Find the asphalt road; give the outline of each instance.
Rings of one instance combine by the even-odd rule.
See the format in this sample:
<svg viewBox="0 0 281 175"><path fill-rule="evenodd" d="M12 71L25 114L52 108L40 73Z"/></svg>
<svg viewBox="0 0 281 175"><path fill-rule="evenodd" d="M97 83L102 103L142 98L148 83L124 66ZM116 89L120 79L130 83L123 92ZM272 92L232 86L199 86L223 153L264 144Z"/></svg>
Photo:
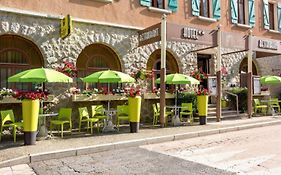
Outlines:
<svg viewBox="0 0 281 175"><path fill-rule="evenodd" d="M124 175L130 174L139 175L150 175L154 174L169 175L177 175L181 174L192 175L228 175L233 173L227 173L227 172L189 161L174 157L158 153L141 148L133 147L134 148L129 148L98 153L94 154L75 157L64 158L56 160L50 160L32 163L30 166L32 167L36 174L43 175L56 175L61 174L65 175L82 174L87 174Z"/></svg>
<svg viewBox="0 0 281 175"><path fill-rule="evenodd" d="M278 175L281 174L281 125L280 125L245 130L190 139L143 146L97 153L89 155L36 162L30 165L38 175L59 174L64 174L68 175L75 174L115 174L119 175L134 174L165 174L170 175L175 174L198 175L204 175L245 174L253 175L266 174Z"/></svg>
<svg viewBox="0 0 281 175"><path fill-rule="evenodd" d="M281 175L281 125L274 125L276 126L271 126L246 130L221 134L213 135L191 139L152 145L142 146L148 150L194 162L200 163L205 165L239 174L256 175Z"/></svg>

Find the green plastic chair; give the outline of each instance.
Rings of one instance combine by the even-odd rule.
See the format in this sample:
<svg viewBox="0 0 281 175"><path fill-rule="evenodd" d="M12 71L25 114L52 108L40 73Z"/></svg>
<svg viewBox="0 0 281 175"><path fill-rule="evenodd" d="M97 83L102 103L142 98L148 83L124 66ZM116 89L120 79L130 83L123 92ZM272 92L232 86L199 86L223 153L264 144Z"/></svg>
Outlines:
<svg viewBox="0 0 281 175"><path fill-rule="evenodd" d="M23 123L21 122L15 122L15 120L13 110L3 110L5 111L1 111L1 121L0 138L0 142L1 140L1 139L3 128L8 127L8 128L11 127L13 128L13 134L14 142L16 142L16 129L20 127L23 127Z"/></svg>
<svg viewBox="0 0 281 175"><path fill-rule="evenodd" d="M260 111L265 114L266 114L268 106L266 105L261 105L260 100L258 99L254 99L254 112L256 113Z"/></svg>
<svg viewBox="0 0 281 175"><path fill-rule="evenodd" d="M91 118L92 116L92 118L96 118L98 119L98 123L97 121L99 127L98 128L98 132L99 130L99 128L103 122L106 118L107 119L108 116L106 114L105 116L104 109L103 105L93 105L91 106L92 112Z"/></svg>
<svg viewBox="0 0 281 175"><path fill-rule="evenodd" d="M102 121L102 120L107 119L107 114L106 116L104 112L105 110L103 106L104 105L93 105L91 106L92 112L92 113L91 117L93 118L97 118Z"/></svg>
<svg viewBox="0 0 281 175"><path fill-rule="evenodd" d="M153 115L154 113L153 120L153 125L157 125L159 119L160 113L160 112L157 108L155 104L152 104L153 110ZM171 116L172 112L165 112L165 117L164 115L165 119L165 126L167 126L169 117Z"/></svg>
<svg viewBox="0 0 281 175"><path fill-rule="evenodd" d="M79 133L81 130L81 126L82 122L87 122L87 131L89 127L90 124L91 134L93 134L93 124L96 123L97 123L97 128L99 133L99 119L97 118L90 117L89 114L87 107L81 107L83 108L78 108L79 114L79 119L80 117L79 124Z"/></svg>
<svg viewBox="0 0 281 175"><path fill-rule="evenodd" d="M174 113L171 111L167 111L166 109L166 113L165 111L166 115L170 116ZM156 103L156 106L159 113L160 113L160 103Z"/></svg>
<svg viewBox="0 0 281 175"><path fill-rule="evenodd" d="M57 119L53 120L50 121L50 131L52 135L53 125L60 125L61 127L61 138L63 138L64 126L64 124L69 124L70 129L69 127L70 133L72 130L72 122L71 118L72 114L72 108L60 108L59 113Z"/></svg>
<svg viewBox="0 0 281 175"><path fill-rule="evenodd" d="M192 125L193 121L193 112L192 103L182 103L181 107L182 106L180 114L180 119L182 122L182 117L183 115L187 115L190 116L190 122Z"/></svg>
<svg viewBox="0 0 281 175"><path fill-rule="evenodd" d="M270 106L273 108L277 108L279 114L280 112L280 106L278 100L278 98L271 98L270 102Z"/></svg>
<svg viewBox="0 0 281 175"><path fill-rule="evenodd" d="M117 119L117 128L119 128L120 122L121 121L129 121L129 109L128 105L118 105L117 107L117 111L116 115Z"/></svg>

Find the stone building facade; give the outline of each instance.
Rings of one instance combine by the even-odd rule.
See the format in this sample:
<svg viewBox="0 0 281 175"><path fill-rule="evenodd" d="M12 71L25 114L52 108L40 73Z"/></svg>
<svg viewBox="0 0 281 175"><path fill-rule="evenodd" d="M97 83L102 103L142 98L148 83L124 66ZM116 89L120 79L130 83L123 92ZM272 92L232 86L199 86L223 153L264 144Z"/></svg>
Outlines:
<svg viewBox="0 0 281 175"><path fill-rule="evenodd" d="M63 66L63 61L68 61L76 65L79 61L82 52L89 46L102 45L112 52L116 57L120 64L119 70L129 74L141 68L146 69L152 54L160 50L160 42L138 47L138 31L144 28L147 22L140 27L129 25L117 24L87 20L77 19L73 21L73 32L63 40L60 36L60 23L61 15L53 15L50 11L46 13L25 13L24 11L12 10L0 10L0 41L2 36L11 35L19 36L35 44L42 55L42 67L48 67L56 69ZM178 72L189 75L193 71L198 69L197 57L198 53L193 51L207 46L185 42L169 41L167 44L167 51L177 65L178 70L172 70ZM222 55L222 65L228 73L226 76L227 85L234 84L239 87L239 75L241 70L239 70L241 63L246 56L246 52L238 52L232 54ZM258 75L275 74L280 74L281 60L280 56L255 59L253 61ZM211 57L210 62L210 74L214 75L216 71L215 69L217 62L215 53L208 53ZM144 110L143 116L145 121L149 120L148 118L152 116L151 104L154 100L144 105L148 105ZM61 94L70 85L60 85L62 88L53 88L59 85L46 85L56 94ZM70 99L65 99L63 106L77 106L78 104L72 103ZM228 52L234 52L236 49L228 48L223 48L221 53ZM150 23L154 23L156 19L151 19ZM211 24L212 29L218 23ZM277 89L275 95L278 95L280 89ZM231 29L226 22L227 26L225 30ZM223 1L221 6L226 6ZM244 29L241 33L247 33ZM182 18L176 22L181 22ZM139 8L141 5L135 5ZM222 24L225 20L223 18Z"/></svg>

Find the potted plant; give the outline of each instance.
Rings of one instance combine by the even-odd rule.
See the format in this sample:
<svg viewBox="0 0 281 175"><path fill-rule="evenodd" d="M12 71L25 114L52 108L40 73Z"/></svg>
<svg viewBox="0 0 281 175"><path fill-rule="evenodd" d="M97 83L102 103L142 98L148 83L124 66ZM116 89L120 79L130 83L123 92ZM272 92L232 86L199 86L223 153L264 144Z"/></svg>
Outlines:
<svg viewBox="0 0 281 175"><path fill-rule="evenodd" d="M126 93L128 97L129 115L130 127L130 131L131 133L135 133L139 131L140 116L141 108L141 91L139 88L135 88L131 87L131 88L126 90L125 93Z"/></svg>
<svg viewBox="0 0 281 175"><path fill-rule="evenodd" d="M199 116L199 121L200 125L205 125L207 121L208 109L208 89L203 88L199 88L197 92L197 105Z"/></svg>
<svg viewBox="0 0 281 175"><path fill-rule="evenodd" d="M14 96L16 98L20 100L22 100L22 108L23 122L24 140L24 144L27 145L34 145L36 142L37 128L38 124L38 120L40 104L40 100L46 99L47 95L43 92L20 91L19 91L17 91Z"/></svg>

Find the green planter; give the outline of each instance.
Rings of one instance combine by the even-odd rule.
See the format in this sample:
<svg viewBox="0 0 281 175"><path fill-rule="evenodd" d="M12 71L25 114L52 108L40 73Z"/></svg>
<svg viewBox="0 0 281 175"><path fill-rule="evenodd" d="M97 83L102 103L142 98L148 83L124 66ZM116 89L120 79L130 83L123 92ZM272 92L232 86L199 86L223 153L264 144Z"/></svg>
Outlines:
<svg viewBox="0 0 281 175"><path fill-rule="evenodd" d="M197 96L197 105L199 116L199 121L200 125L202 125L206 124L207 120L206 122L207 118L208 112L208 96Z"/></svg>
<svg viewBox="0 0 281 175"><path fill-rule="evenodd" d="M22 106L23 122L24 140L24 144L27 145L34 145L36 142L36 138L38 123L39 105L40 107L39 99L33 100L26 99L22 100Z"/></svg>
<svg viewBox="0 0 281 175"><path fill-rule="evenodd" d="M141 108L141 97L139 96L135 96L137 97L130 97L128 98L129 112L130 127L130 131L131 133L135 133L139 131L140 116Z"/></svg>
<svg viewBox="0 0 281 175"><path fill-rule="evenodd" d="M222 108L226 108L227 106L227 101L223 99L221 101L221 106Z"/></svg>

